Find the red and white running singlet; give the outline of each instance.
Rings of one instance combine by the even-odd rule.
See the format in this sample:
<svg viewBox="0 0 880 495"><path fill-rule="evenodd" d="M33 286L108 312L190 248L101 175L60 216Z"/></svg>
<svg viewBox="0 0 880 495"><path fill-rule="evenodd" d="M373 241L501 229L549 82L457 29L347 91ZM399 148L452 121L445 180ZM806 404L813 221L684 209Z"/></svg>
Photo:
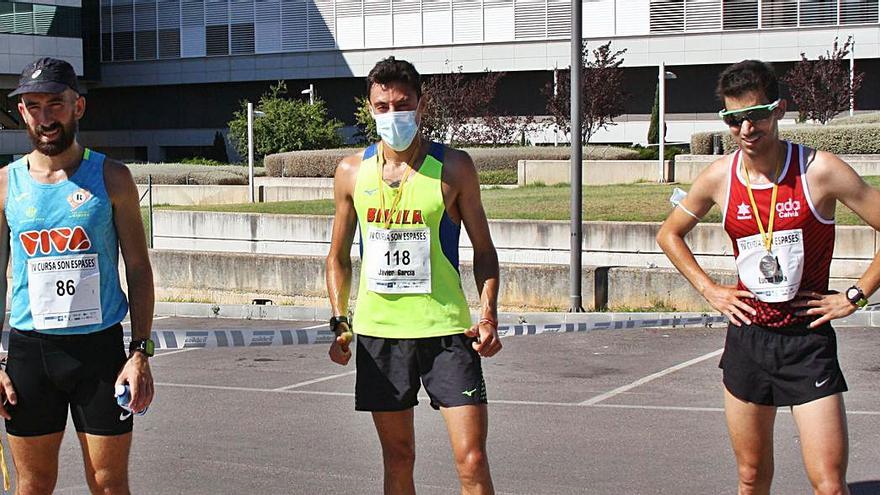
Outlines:
<svg viewBox="0 0 880 495"><path fill-rule="evenodd" d="M722 225L732 241L738 274L738 289L753 292L758 299L749 302L758 313L752 318L753 324L764 327L777 328L809 322L815 318L794 316L797 309L789 304L799 290L827 292L835 235L834 220L821 217L811 200L806 177L804 147L787 142L787 157L779 178L773 233L772 253L767 251L753 213L739 150L732 155L728 185L727 202L723 211ZM763 227L768 225L773 184L751 185L752 190Z"/></svg>

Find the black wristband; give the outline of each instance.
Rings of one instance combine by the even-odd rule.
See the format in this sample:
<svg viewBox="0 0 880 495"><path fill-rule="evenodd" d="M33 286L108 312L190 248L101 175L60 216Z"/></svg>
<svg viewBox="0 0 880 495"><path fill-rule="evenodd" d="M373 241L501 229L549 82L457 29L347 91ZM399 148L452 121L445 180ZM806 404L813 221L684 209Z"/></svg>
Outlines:
<svg viewBox="0 0 880 495"><path fill-rule="evenodd" d="M344 324L351 330L351 324L347 316L334 316L329 319L330 330L337 336L341 334L341 331L338 330L341 325Z"/></svg>

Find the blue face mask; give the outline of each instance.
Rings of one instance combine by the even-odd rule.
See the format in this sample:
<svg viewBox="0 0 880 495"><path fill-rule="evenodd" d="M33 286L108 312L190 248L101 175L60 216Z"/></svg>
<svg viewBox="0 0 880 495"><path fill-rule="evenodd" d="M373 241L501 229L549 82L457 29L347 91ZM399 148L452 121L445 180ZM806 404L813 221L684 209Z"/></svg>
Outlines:
<svg viewBox="0 0 880 495"><path fill-rule="evenodd" d="M416 117L416 111L399 111L397 112L387 112L380 114L372 114L376 124L377 132L384 142L390 147L396 151L404 151L410 146L418 132L419 127Z"/></svg>

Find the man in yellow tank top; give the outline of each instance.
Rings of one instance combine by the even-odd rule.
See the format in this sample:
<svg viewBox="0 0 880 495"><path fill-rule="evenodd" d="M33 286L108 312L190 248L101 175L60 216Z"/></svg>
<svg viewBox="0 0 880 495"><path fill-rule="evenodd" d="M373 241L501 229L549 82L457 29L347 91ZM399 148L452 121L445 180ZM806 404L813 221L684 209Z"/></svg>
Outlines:
<svg viewBox="0 0 880 495"><path fill-rule="evenodd" d="M481 202L478 178L472 159L465 153L424 139L417 130L424 108L419 74L410 63L390 57L377 63L367 78L370 106L382 141L342 160L335 173L335 217L330 251L327 260L327 284L332 311L331 327L337 335L329 350L331 360L344 366L351 359L352 332L357 334L355 409L371 412L383 452L385 493L415 494L413 475L415 452L413 410L422 383L433 407L440 410L446 422L463 494L494 494L486 450L488 423L486 389L481 370L480 358L493 356L502 348L497 333L498 260ZM461 286L458 264L458 242L462 222L466 228L474 251L474 274L480 299L480 319L474 324ZM360 236L361 264L354 320L350 323L347 317L352 281L351 248L356 232Z"/></svg>

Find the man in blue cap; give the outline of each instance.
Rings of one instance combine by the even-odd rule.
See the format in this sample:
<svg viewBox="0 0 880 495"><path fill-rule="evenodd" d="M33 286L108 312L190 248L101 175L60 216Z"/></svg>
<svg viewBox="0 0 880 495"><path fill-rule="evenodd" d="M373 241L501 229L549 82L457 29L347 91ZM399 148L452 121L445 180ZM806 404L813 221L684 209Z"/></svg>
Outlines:
<svg viewBox="0 0 880 495"><path fill-rule="evenodd" d="M4 417L16 471L17 493L40 494L53 492L57 478L59 448L70 411L83 451L87 483L92 493L128 493L128 459L132 435L131 411L144 411L153 398L153 381L148 361L154 347L150 338L154 299L152 274L139 207L139 196L130 171L122 164L78 144L75 134L86 107L73 67L62 59L42 58L25 67L17 89L9 95L21 97L18 107L34 149L28 155L0 170L0 204L6 205L0 214L0 265L5 271L12 253L12 286L8 361L0 376L0 416ZM127 354L124 349L121 322L131 309L132 341ZM120 407L114 397L117 384L130 386L129 411ZM123 255L131 305L121 288L118 267L119 250ZM6 277L0 277L0 301L6 301Z"/></svg>

